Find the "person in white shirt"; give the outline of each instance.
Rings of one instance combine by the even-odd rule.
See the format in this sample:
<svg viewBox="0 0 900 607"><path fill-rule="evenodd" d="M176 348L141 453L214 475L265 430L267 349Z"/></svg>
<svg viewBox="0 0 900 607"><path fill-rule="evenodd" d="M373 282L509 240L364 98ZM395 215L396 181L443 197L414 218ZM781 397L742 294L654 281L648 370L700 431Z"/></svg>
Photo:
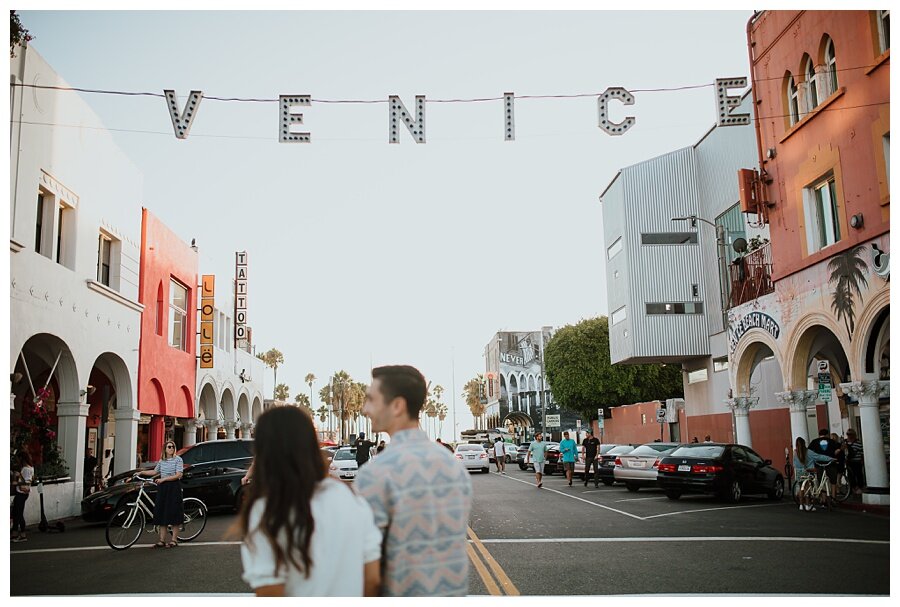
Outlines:
<svg viewBox="0 0 900 607"><path fill-rule="evenodd" d="M14 542L20 542L27 541L24 513L25 504L30 494L31 486L34 476L34 470L31 458L28 452L24 451L20 451L17 456L20 468L16 475L16 481L15 492L12 509L13 530L17 534L10 539Z"/></svg>
<svg viewBox="0 0 900 607"><path fill-rule="evenodd" d="M381 584L380 562L382 538L368 503L339 481L328 477L311 418L301 407L275 407L261 415L256 425L253 482L247 486L248 495L243 505L237 526L243 538L241 549L244 579L258 596L378 596Z"/></svg>
<svg viewBox="0 0 900 607"><path fill-rule="evenodd" d="M505 447L504 443L500 437L496 437L493 447L495 462L497 468L497 472L501 474L505 474Z"/></svg>

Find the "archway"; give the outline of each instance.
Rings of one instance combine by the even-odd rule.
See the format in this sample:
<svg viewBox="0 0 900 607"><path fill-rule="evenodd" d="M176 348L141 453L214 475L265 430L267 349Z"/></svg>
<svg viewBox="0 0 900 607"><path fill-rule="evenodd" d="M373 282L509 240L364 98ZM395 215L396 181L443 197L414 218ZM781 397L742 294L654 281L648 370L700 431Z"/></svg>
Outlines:
<svg viewBox="0 0 900 607"><path fill-rule="evenodd" d="M514 435L517 443L525 442L533 437L534 424L531 416L521 411L519 412L510 412L502 421L502 425L508 429L510 433Z"/></svg>
<svg viewBox="0 0 900 607"><path fill-rule="evenodd" d="M246 438L249 434L249 429L251 421L250 412L250 405L248 393L243 390L239 397L237 411L238 432L240 433L240 438Z"/></svg>
<svg viewBox="0 0 900 607"><path fill-rule="evenodd" d="M262 406L262 400L260 396L256 396L253 401L252 408L252 421L254 425L258 422L258 417L263 413Z"/></svg>
<svg viewBox="0 0 900 607"><path fill-rule="evenodd" d="M200 434L199 440L203 441L215 439L216 434L218 411L216 389L212 379L204 379L199 392L198 401L198 416L201 421Z"/></svg>
<svg viewBox="0 0 900 607"><path fill-rule="evenodd" d="M233 439L234 434L236 411L236 404L233 389L230 385L226 384L223 390L220 405L221 412L224 420L224 437L222 428L219 428L218 437Z"/></svg>
<svg viewBox="0 0 900 607"><path fill-rule="evenodd" d="M86 399L89 406L85 439L87 447L91 449L98 462L94 479L96 487L113 474L126 471L133 467L137 446L139 412L135 410L133 396L134 388L127 365L119 355L107 351L96 359L90 373Z"/></svg>

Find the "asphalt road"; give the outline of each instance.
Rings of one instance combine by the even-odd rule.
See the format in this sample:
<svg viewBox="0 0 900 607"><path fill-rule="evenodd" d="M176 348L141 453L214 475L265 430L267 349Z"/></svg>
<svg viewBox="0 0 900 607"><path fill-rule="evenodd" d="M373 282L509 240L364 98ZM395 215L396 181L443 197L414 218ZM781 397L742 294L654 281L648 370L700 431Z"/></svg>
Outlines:
<svg viewBox="0 0 900 607"><path fill-rule="evenodd" d="M475 497L470 522L470 594L551 595L740 594L889 594L889 518L852 511L801 513L789 498L779 502L750 497L733 506L702 495L671 501L656 489L630 493L621 487L568 486L560 476L545 477L543 490L535 488L532 475L512 467L507 476L478 474L472 475ZM133 548L119 553L105 546L103 527L72 523L64 534L31 532L27 543L10 544L11 595L146 594L247 594L251 591L242 580L238 542L227 533L235 518L234 514L211 515L205 532L194 542L169 550L150 549L153 538L148 534ZM171 584L161 584L161 577L175 572Z"/></svg>

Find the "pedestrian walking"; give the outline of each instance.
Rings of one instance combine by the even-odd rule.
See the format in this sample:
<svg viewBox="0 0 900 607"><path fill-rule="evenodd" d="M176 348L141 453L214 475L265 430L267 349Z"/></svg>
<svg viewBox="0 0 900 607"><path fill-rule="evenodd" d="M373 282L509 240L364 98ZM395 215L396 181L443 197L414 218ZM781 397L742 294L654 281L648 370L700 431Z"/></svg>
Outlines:
<svg viewBox="0 0 900 607"><path fill-rule="evenodd" d="M692 439L691 443L694 444L696 444L700 442L696 436Z"/></svg>
<svg viewBox="0 0 900 607"><path fill-rule="evenodd" d="M845 443L846 461L848 476L852 491L856 494L860 494L865 486L864 475L864 451L862 442L858 440L856 431L852 428L847 430Z"/></svg>
<svg viewBox="0 0 900 607"><path fill-rule="evenodd" d="M563 434L564 438L559 445L563 468L569 486L572 486L572 478L574 474L574 465L578 451L576 442L570 438L570 433L566 430Z"/></svg>
<svg viewBox="0 0 900 607"><path fill-rule="evenodd" d="M88 448L84 461L83 474L83 494L86 498L92 491L94 486L95 474L95 470L98 464L98 460L94 453L93 448Z"/></svg>
<svg viewBox="0 0 900 607"><path fill-rule="evenodd" d="M545 466L547 443L543 441L543 436L541 432L535 432L535 439L530 445L526 454L526 465L529 461L533 461L536 479L536 484L537 488L542 488L542 478Z"/></svg>
<svg viewBox="0 0 900 607"><path fill-rule="evenodd" d="M468 591L469 569L467 529L472 499L472 488L469 474L453 455L433 442L419 426L419 416L426 397L426 382L422 374L414 367L403 365L378 367L372 370L372 382L368 389L363 412L371 421L373 431L390 434L392 447L359 471L355 484L357 492L366 499L373 510L375 523L383 533L382 550L382 596L465 596Z"/></svg>
<svg viewBox="0 0 900 607"><path fill-rule="evenodd" d="M371 456L371 450L375 445L370 441L366 440L364 432L360 432L355 444L356 449L355 458L359 469L368 462Z"/></svg>
<svg viewBox="0 0 900 607"><path fill-rule="evenodd" d="M591 468L593 465L593 478L595 487L599 487L599 466L598 453L600 445L600 441L593 434L592 430L587 430L585 438L582 443L584 450L584 486L587 487L590 477Z"/></svg>
<svg viewBox="0 0 900 607"><path fill-rule="evenodd" d="M12 531L17 534L11 538L11 542L22 542L27 541L26 530L26 524L24 516L25 505L30 495L31 486L34 476L34 469L30 455L25 451L21 451L17 454L18 466L18 470L16 475L15 494L13 498L12 513L13 524Z"/></svg>
<svg viewBox="0 0 900 607"><path fill-rule="evenodd" d="M495 464L497 468L497 472L505 475L505 460L506 456L504 443L500 437L496 437L493 448L495 460Z"/></svg>
<svg viewBox="0 0 900 607"><path fill-rule="evenodd" d="M323 464L312 418L303 409L291 407L275 407L262 414L256 423L254 476L236 526L243 540L241 547L242 577L259 596L377 596L380 581L381 534L375 525L371 509L364 499L356 495L343 483L329 476Z"/></svg>
<svg viewBox="0 0 900 607"><path fill-rule="evenodd" d="M141 471L136 475L141 476L160 476L156 481L157 489L154 503L153 524L158 527L159 539L153 548L173 548L177 546L176 535L177 529L184 521L182 488L180 481L182 477L184 464L182 458L176 454L176 444L172 441L166 441L161 457L154 469Z"/></svg>

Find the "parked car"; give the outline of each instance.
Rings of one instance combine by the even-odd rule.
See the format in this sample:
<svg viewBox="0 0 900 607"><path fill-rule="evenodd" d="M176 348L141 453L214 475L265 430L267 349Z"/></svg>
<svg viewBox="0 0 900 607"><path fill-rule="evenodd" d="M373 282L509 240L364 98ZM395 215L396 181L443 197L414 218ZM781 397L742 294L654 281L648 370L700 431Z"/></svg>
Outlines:
<svg viewBox="0 0 900 607"><path fill-rule="evenodd" d="M356 447L341 447L335 451L332 459L329 465L329 473L333 476L342 480L351 481L355 480L358 470L358 465L356 461Z"/></svg>
<svg viewBox="0 0 900 607"><path fill-rule="evenodd" d="M609 486L613 485L615 481L614 472L618 456L628 454L634 450L639 445L629 444L613 446L610 450L598 456L599 463L598 470L599 482L602 482L605 486Z"/></svg>
<svg viewBox="0 0 900 607"><path fill-rule="evenodd" d="M585 470L584 447L580 444L578 447L578 457L575 463L573 476L584 479ZM599 462L602 455L607 453L612 449L618 446L617 444L609 443L599 444L598 450L597 461ZM591 474L593 474L593 470L592 468Z"/></svg>
<svg viewBox="0 0 900 607"><path fill-rule="evenodd" d="M181 449L177 453L182 459L186 467L203 463L214 462L241 467L246 470L252 461L254 439L226 439L201 442ZM157 462L145 462L139 467L111 477L107 483L107 487L112 487L118 484L130 482L136 472L155 468Z"/></svg>
<svg viewBox="0 0 900 607"><path fill-rule="evenodd" d="M615 481L624 482L629 491L636 492L643 486L656 486L657 474L657 467L662 457L669 454L682 445L681 443L671 443L655 442L642 445L625 455L617 456L615 461L614 476Z"/></svg>
<svg viewBox="0 0 900 607"><path fill-rule="evenodd" d="M561 469L559 446L559 443L555 442L549 442L545 454L545 459L544 474L549 476L555 473L557 469ZM526 469L534 471L533 462L529 461L526 464Z"/></svg>
<svg viewBox="0 0 900 607"><path fill-rule="evenodd" d="M517 447L516 460L518 465L521 470L526 470L527 468L525 461L530 442L526 443L522 443Z"/></svg>
<svg viewBox="0 0 900 607"><path fill-rule="evenodd" d="M784 492L784 478L772 465L771 460L765 460L748 447L736 444L704 443L685 445L673 451L661 460L658 467L658 484L670 499L677 500L684 493L703 493L716 494L727 501L738 502L743 494L766 494L770 499L781 500Z"/></svg>
<svg viewBox="0 0 900 607"><path fill-rule="evenodd" d="M485 448L480 444L467 444L463 443L456 446L454 452L456 458L469 470L477 469L484 473L488 473L490 469L489 464L488 454Z"/></svg>
<svg viewBox="0 0 900 607"><path fill-rule="evenodd" d="M518 448L515 444L507 442L503 442L505 456L504 463L510 463L517 458ZM495 463L494 445L492 444L490 449L487 449L490 463Z"/></svg>

